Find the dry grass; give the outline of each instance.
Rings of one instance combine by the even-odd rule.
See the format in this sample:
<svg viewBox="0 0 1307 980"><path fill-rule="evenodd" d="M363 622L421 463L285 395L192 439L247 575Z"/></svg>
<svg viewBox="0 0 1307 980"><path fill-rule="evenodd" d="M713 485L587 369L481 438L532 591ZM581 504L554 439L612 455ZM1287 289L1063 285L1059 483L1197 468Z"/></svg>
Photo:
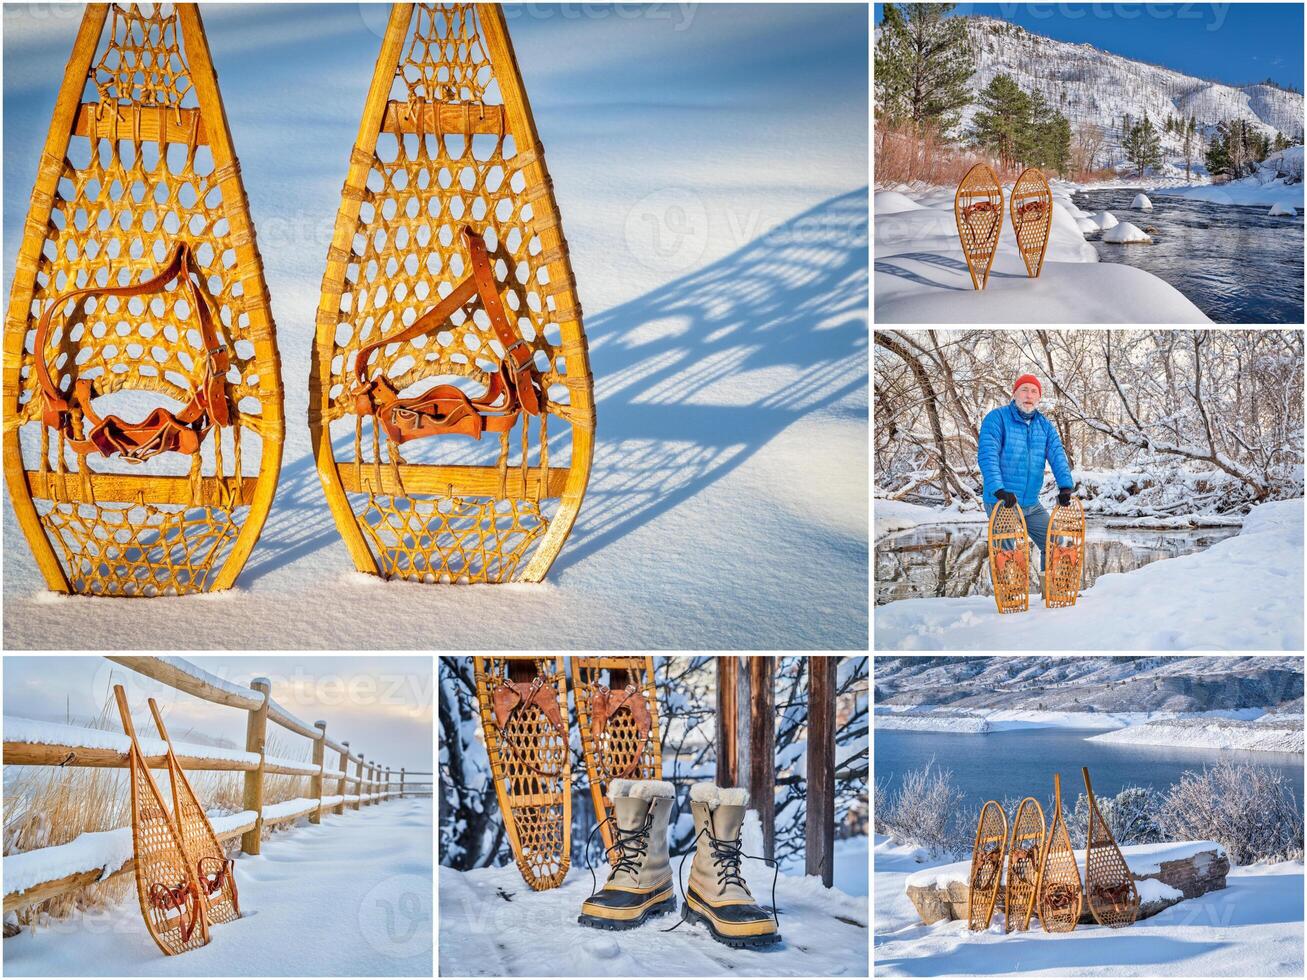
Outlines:
<svg viewBox="0 0 1307 980"><path fill-rule="evenodd" d="M130 825L130 778L127 769L19 767L16 776L5 781L4 855L68 843L84 833L110 830ZM124 875L19 910L16 915L19 926L34 927L81 911L116 905L134 894L135 883L132 875ZM208 812L238 813L243 809L243 773L221 771L187 772L194 791ZM269 775L265 780L264 805L309 796L310 776ZM282 737L279 732L269 732L267 755L308 761L312 755L301 739ZM116 707L109 699L88 728L121 732ZM193 730L169 731L176 743L207 742L237 749L230 742L205 739ZM165 771L151 771L165 799L170 800L170 785ZM153 722L147 717L134 719L139 735L154 734ZM238 837L225 845L230 856L240 847ZM265 828L264 839L274 831Z"/></svg>
<svg viewBox="0 0 1307 980"><path fill-rule="evenodd" d="M920 131L910 123L894 126L877 121L874 132L873 179L878 186L901 183L910 184L918 182L938 186L956 185L971 167L978 163L987 163L1002 180L1016 179L1017 173L1004 171L996 160L982 153L964 149L940 139L938 135L931 130Z"/></svg>

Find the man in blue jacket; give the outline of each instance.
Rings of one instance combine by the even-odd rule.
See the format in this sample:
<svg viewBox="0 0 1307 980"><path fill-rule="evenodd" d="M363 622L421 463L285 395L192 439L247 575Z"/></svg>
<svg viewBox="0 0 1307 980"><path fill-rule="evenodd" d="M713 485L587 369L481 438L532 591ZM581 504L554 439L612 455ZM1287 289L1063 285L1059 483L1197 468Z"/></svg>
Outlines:
<svg viewBox="0 0 1307 980"><path fill-rule="evenodd" d="M1020 506L1024 514L1029 537L1040 550L1040 570L1044 570L1044 549L1049 513L1037 500L1044 481L1045 463L1050 463L1059 488L1058 501L1063 507L1069 504L1075 482L1056 427L1035 409L1043 392L1036 376L1025 374L1016 380L1013 399L1008 405L988 411L981 425L978 442L978 463L983 479L984 505L991 516L996 506Z"/></svg>

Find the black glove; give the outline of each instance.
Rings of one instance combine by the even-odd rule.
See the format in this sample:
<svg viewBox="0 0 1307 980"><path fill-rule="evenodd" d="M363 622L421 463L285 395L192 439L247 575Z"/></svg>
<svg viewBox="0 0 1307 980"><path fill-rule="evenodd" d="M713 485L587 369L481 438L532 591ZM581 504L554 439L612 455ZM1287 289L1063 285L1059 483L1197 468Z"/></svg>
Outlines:
<svg viewBox="0 0 1307 980"><path fill-rule="evenodd" d="M1017 499L1014 493L1004 490L997 490L996 497L1001 504L1008 507L1015 507L1017 504Z"/></svg>
<svg viewBox="0 0 1307 980"><path fill-rule="evenodd" d="M1072 490L1068 488L1060 488L1058 495L1058 504L1061 506L1069 506L1072 494Z"/></svg>

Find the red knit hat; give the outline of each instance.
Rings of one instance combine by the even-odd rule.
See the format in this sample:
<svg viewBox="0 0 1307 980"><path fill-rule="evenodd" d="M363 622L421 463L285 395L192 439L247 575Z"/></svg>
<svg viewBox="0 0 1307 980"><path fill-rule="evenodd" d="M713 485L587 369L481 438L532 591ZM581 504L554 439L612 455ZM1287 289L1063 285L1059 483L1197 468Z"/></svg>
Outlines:
<svg viewBox="0 0 1307 980"><path fill-rule="evenodd" d="M1039 391L1042 398L1042 386L1037 378L1031 374L1024 374L1017 379L1013 386L1013 394L1023 383L1029 383L1034 384Z"/></svg>

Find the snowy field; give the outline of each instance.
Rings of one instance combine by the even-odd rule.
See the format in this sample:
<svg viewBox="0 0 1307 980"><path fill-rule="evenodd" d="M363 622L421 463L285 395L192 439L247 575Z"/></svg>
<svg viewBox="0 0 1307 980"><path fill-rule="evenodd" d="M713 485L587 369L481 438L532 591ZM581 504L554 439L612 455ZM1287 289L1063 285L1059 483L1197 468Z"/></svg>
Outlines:
<svg viewBox="0 0 1307 980"><path fill-rule="evenodd" d="M867 976L867 837L836 842L836 889L824 889L819 878L782 873L775 884L782 943L765 950L735 950L712 939L703 925L682 924L669 934L661 932L679 923L682 899L677 891L678 913L652 919L636 929L616 933L590 929L576 923L581 904L591 894L591 878L585 867L573 865L561 887L541 893L528 889L515 865L464 872L439 869L439 975L512 976ZM743 872L756 899L769 906L772 871L759 861L745 861ZM839 886L862 890L846 894ZM672 857L674 872L681 858Z"/></svg>
<svg viewBox="0 0 1307 980"><path fill-rule="evenodd" d="M611 9L509 8L509 27L554 181L585 316L597 405L596 452L589 490L573 532L544 585L454 589L385 582L355 572L325 502L312 457L307 420L309 360L319 290L342 183L380 43L383 5L206 7L205 22L264 260L280 346L288 423L280 484L271 515L234 590L222 596L123 602L47 594L9 503L4 504L4 636L7 649L817 648L864 649L868 646L867 143L868 16L862 6L760 5ZM77 15L35 15L9 4L4 10L4 269L12 271L51 108L77 29Z"/></svg>
<svg viewBox="0 0 1307 980"><path fill-rule="evenodd" d="M1154 562L1130 572L1102 575L1072 608L1046 609L1039 594L1032 594L1028 612L999 616L992 596L904 599L876 608L875 645L876 650L979 650L1002 649L1082 650L1303 650L1303 501L1299 499L1260 504L1249 513L1239 534L1197 553Z"/></svg>
<svg viewBox="0 0 1307 980"><path fill-rule="evenodd" d="M1244 724L1214 721L1197 721L1191 724L1181 724L1159 721L1091 737L1091 740L1120 744L1179 745L1248 751L1266 751L1304 754L1304 735L1301 717L1293 727L1288 721Z"/></svg>
<svg viewBox="0 0 1307 980"><path fill-rule="evenodd" d="M264 840L260 856L237 855L235 871L243 916L236 922L214 927L210 944L181 956L163 957L145 930L134 890L118 906L47 925L4 941L4 974L13 976L430 976L432 971L432 799L408 798L325 816L319 826L304 819Z"/></svg>
<svg viewBox="0 0 1307 980"><path fill-rule="evenodd" d="M971 933L963 920L924 925L904 891L909 877L955 879L960 865L962 881L967 877L967 862L926 870L920 850L892 844L886 836L875 835L874 856L875 901L875 977L967 975L1098 976L1303 976L1303 863L1299 861L1231 868L1226 888L1179 904L1123 930L1081 924L1070 934L1048 934L1039 929L1004 935L1002 916L996 914L988 932ZM1077 857L1083 868L1083 851Z"/></svg>

